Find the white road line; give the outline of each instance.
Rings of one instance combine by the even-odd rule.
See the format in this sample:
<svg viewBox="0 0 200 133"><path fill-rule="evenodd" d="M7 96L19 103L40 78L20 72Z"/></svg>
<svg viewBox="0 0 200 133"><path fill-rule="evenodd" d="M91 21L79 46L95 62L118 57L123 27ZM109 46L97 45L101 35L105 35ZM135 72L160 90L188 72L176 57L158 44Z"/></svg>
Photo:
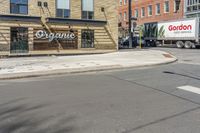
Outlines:
<svg viewBox="0 0 200 133"><path fill-rule="evenodd" d="M183 86L177 87L179 89L191 92L198 94L200 94L200 88L195 87L188 85L187 86Z"/></svg>

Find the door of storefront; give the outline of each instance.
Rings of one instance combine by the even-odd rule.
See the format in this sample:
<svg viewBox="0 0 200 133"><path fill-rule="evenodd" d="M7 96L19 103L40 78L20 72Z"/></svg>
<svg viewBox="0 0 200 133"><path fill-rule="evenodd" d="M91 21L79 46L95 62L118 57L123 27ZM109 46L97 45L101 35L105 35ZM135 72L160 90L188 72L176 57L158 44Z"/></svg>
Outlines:
<svg viewBox="0 0 200 133"><path fill-rule="evenodd" d="M28 28L20 27L11 27L11 40L10 53L28 53Z"/></svg>
<svg viewBox="0 0 200 133"><path fill-rule="evenodd" d="M81 47L84 48L94 48L94 30L82 30L82 36L81 41L82 39L81 43L82 41Z"/></svg>

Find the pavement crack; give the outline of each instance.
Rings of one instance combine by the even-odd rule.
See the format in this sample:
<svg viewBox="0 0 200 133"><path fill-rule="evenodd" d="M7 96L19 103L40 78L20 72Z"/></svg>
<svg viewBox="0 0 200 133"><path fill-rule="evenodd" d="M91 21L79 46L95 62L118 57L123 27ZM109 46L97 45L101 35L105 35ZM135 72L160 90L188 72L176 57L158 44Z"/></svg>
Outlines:
<svg viewBox="0 0 200 133"><path fill-rule="evenodd" d="M173 115L165 117L159 119L145 124L137 126L137 127L130 129L127 130L121 133L129 133L133 132L137 130L139 130L152 125L157 124L164 121L177 117L182 116L180 115L185 115L185 114L193 112L200 109L200 106L198 106L198 107L187 110L179 113L177 113Z"/></svg>
<svg viewBox="0 0 200 133"><path fill-rule="evenodd" d="M156 91L169 95L177 98L182 100L190 102L199 106L200 106L200 103L198 102L196 102L187 98L186 98L179 96L176 95L162 90L149 86L139 83L135 81L132 81L120 78L116 76L112 75L106 75L106 76L114 78L118 80L124 81L129 83L133 84L146 88Z"/></svg>

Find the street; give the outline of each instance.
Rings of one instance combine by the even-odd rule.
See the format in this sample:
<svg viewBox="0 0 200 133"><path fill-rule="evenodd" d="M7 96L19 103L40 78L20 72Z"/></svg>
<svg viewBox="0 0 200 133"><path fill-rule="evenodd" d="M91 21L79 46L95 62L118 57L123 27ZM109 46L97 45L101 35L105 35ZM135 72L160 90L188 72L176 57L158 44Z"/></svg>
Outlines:
<svg viewBox="0 0 200 133"><path fill-rule="evenodd" d="M109 71L78 74L59 75L42 77L10 80L0 80L0 133L199 133L200 129L200 96L199 92L200 88L200 49L194 49L159 48L152 48L155 50L161 50L169 52L178 58L177 62L170 64L157 66Z"/></svg>

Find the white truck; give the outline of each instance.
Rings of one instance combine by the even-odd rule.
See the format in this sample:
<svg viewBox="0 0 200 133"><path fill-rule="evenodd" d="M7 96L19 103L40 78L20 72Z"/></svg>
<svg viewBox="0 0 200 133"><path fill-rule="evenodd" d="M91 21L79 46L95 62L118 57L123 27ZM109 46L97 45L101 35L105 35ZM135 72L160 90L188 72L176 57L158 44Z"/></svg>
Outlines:
<svg viewBox="0 0 200 133"><path fill-rule="evenodd" d="M179 48L195 48L198 46L200 46L200 35L199 18L186 18L184 19L177 20L175 21L168 21L149 23L145 23L143 29L143 35L147 45L150 46L167 45L171 44L174 45Z"/></svg>

